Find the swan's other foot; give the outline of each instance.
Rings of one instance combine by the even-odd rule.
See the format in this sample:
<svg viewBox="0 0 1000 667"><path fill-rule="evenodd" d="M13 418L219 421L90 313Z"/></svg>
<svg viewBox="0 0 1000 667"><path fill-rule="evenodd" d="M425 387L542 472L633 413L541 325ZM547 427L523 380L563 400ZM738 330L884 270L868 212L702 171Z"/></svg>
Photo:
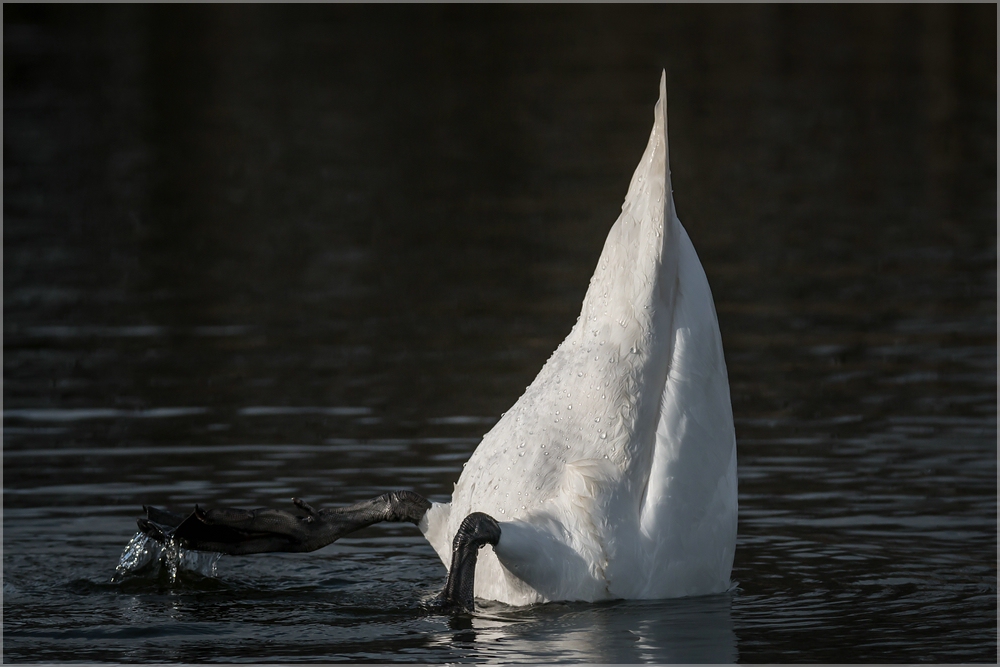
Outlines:
<svg viewBox="0 0 1000 667"><path fill-rule="evenodd" d="M479 549L488 544L496 546L501 538L501 528L494 518L481 512L475 512L468 515L463 521L454 538L451 564L446 584L439 601L443 607L470 612L474 610L474 587L475 571Z"/></svg>
<svg viewBox="0 0 1000 667"><path fill-rule="evenodd" d="M411 491L395 491L346 507L316 510L301 499L292 499L295 506L307 515L300 516L287 511L264 508L248 510L224 508L207 510L198 506L187 516L144 505L147 517L138 519L139 529L148 536L160 542L175 540L182 548L236 555L269 552L308 552L321 548L354 531L383 521L419 523L431 505L426 499Z"/></svg>

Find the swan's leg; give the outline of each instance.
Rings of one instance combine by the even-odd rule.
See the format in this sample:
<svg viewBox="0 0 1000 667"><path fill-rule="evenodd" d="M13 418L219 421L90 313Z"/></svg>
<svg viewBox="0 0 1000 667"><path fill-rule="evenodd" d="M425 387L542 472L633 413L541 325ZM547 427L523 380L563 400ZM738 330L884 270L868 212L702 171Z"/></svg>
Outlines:
<svg viewBox="0 0 1000 667"><path fill-rule="evenodd" d="M476 512L465 517L453 540L453 553L447 581L440 600L443 606L458 608L471 612L474 608L474 587L475 571L479 549L488 543L495 546L499 543L501 532L498 522L487 514Z"/></svg>
<svg viewBox="0 0 1000 667"><path fill-rule="evenodd" d="M395 491L346 507L316 510L300 499L292 499L304 516L281 510L269 509L203 509L197 505L194 512L186 517L152 507L144 507L147 517L138 519L139 530L162 543L174 538L182 548L235 555L268 552L307 552L321 548L352 532L382 521L419 523L430 506L430 502L412 491Z"/></svg>

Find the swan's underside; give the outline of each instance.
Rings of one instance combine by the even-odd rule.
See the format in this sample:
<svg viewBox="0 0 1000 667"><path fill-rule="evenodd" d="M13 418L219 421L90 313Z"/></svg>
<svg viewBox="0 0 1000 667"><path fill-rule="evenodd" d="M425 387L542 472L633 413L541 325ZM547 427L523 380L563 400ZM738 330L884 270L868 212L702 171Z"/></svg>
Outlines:
<svg viewBox="0 0 1000 667"><path fill-rule="evenodd" d="M663 598L726 591L734 556L737 518L736 448L727 373L712 295L700 261L675 212L670 184L663 76L650 140L632 179L621 213L610 232L575 326L517 402L484 437L456 483L451 503L428 503L415 494L386 496L348 508L317 511L298 501L304 516L273 510L200 510L184 521L178 515L152 514L139 522L145 533L164 539L176 535L187 547L232 553L312 550L376 520L415 522L450 569L449 587L471 596L472 579L457 572L459 560L473 563L475 595L516 605L553 600L597 600L613 598ZM486 516L470 528L467 516ZM487 544L476 566L475 551ZM498 523L499 539L489 523Z"/></svg>

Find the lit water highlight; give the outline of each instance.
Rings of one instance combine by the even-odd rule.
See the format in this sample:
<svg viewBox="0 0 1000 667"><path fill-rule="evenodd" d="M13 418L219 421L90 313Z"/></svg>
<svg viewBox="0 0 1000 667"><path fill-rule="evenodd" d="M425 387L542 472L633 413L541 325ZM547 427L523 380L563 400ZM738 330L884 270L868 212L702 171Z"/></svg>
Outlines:
<svg viewBox="0 0 1000 667"><path fill-rule="evenodd" d="M161 544L138 531L125 547L111 580L115 583L120 583L130 576L142 576L157 579L161 571L166 571L168 584L175 585L180 583L179 577L182 572L192 572L203 577L214 577L217 573L217 564L221 558L221 554L193 551L181 548L174 540Z"/></svg>

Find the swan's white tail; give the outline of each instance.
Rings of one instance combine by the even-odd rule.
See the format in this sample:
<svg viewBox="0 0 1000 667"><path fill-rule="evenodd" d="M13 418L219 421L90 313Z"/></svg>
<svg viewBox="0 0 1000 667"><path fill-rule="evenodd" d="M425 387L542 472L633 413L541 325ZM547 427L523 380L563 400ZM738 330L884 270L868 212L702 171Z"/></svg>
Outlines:
<svg viewBox="0 0 1000 667"><path fill-rule="evenodd" d="M655 598L718 592L728 588L736 534L736 472L735 441L727 374L712 296L698 257L675 212L670 184L664 72L651 136L630 184L621 214L610 231L575 326L522 396L483 439L456 484L451 504L434 506L421 527L446 565L450 561L451 540L463 518L472 511L488 512L501 522L503 534L495 553L482 554L476 577L476 595L515 604L557 599Z"/></svg>

